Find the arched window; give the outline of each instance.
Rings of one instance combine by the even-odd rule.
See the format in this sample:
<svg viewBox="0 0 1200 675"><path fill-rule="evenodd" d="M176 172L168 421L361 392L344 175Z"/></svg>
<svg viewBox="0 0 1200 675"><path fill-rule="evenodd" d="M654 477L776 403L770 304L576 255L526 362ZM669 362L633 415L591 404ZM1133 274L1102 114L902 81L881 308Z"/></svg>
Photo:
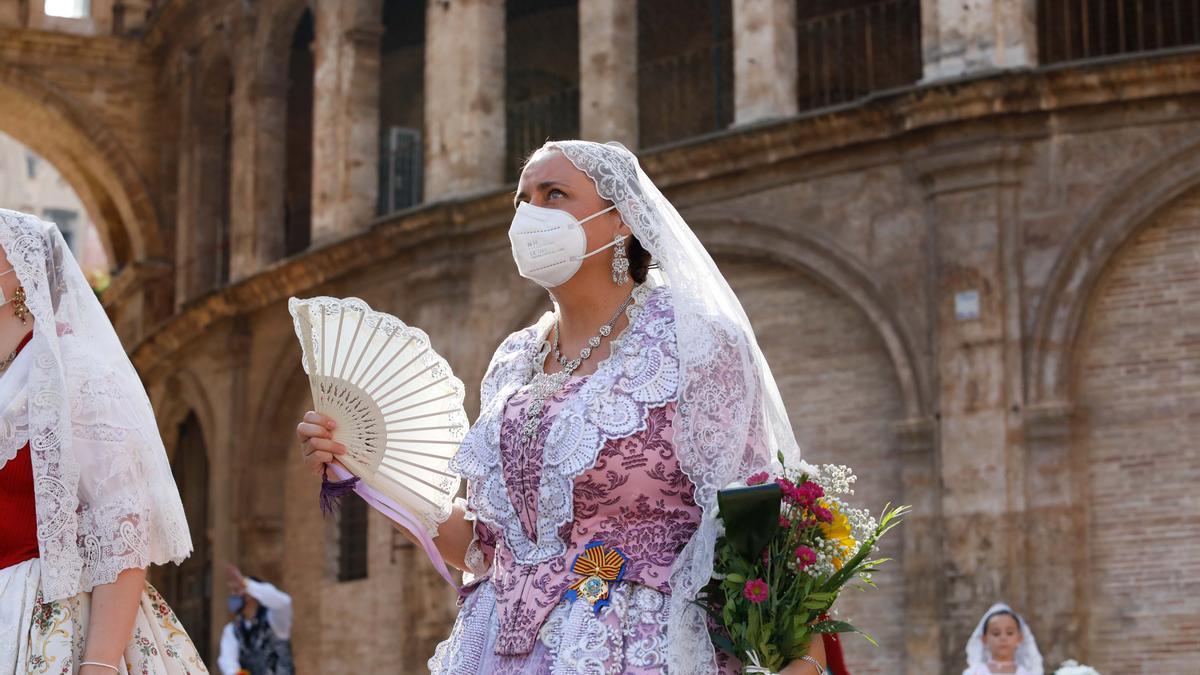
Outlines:
<svg viewBox="0 0 1200 675"><path fill-rule="evenodd" d="M798 107L802 111L854 101L876 91L912 84L922 77L920 0L796 0L796 26L798 79L797 86Z"/></svg>
<svg viewBox="0 0 1200 675"><path fill-rule="evenodd" d="M733 122L733 53L731 0L638 0L638 86L639 140L641 147L651 147L726 128Z"/></svg>
<svg viewBox="0 0 1200 675"><path fill-rule="evenodd" d="M1042 64L1094 58L1120 54L1145 52L1200 44L1200 0L1093 0L1074 2L1064 2L1060 0L1038 0L1038 45L1039 59Z"/></svg>
<svg viewBox="0 0 1200 675"><path fill-rule="evenodd" d="M185 191L195 190L187 205L195 212L190 214L190 241L180 250L181 258L177 263L185 267L187 281L186 298L197 297L228 282L230 277L230 248L233 121L232 103L234 87L232 65L227 58L219 58L208 67L199 83L196 98L190 151L192 158L192 177L189 185L183 186Z"/></svg>
<svg viewBox="0 0 1200 675"><path fill-rule="evenodd" d="M579 16L577 0L510 0L507 4L506 69L506 179L515 180L526 156L546 141L578 137L579 131Z"/></svg>
<svg viewBox="0 0 1200 675"><path fill-rule="evenodd" d="M193 553L179 565L165 565L154 568L158 576L156 583L203 656L210 647L211 608L213 595L212 550L208 536L209 526L209 466L205 440L196 414L191 412L178 428L178 439L171 463L172 473L180 494L192 539Z"/></svg>
<svg viewBox="0 0 1200 675"><path fill-rule="evenodd" d="M366 502L356 495L348 495L340 503L338 517L338 543L337 576L338 581L349 581L366 578L368 574L368 515Z"/></svg>
<svg viewBox="0 0 1200 675"><path fill-rule="evenodd" d="M381 41L380 94L379 101L381 134L378 215L385 215L416 205L422 201L424 98L425 3L402 0L386 0L383 4L384 35Z"/></svg>
<svg viewBox="0 0 1200 675"><path fill-rule="evenodd" d="M44 7L44 12L48 16L67 18L85 18L90 16L90 0L45 0Z"/></svg>
<svg viewBox="0 0 1200 675"><path fill-rule="evenodd" d="M311 10L305 10L294 32L289 58L288 73L286 139L286 169L284 203L284 255L290 256L308 249L311 239L312 164L313 128L314 58L315 21Z"/></svg>

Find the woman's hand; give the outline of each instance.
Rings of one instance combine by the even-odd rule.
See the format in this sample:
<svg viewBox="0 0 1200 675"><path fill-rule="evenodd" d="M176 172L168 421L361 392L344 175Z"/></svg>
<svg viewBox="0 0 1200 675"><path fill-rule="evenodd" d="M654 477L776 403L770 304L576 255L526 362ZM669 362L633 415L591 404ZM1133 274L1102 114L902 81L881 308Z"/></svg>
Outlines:
<svg viewBox="0 0 1200 675"><path fill-rule="evenodd" d="M817 675L821 672L809 662L798 659L789 663L780 673L780 675ZM811 639L808 650L808 655L815 659L825 667L827 667L827 659L825 651L823 635L819 634L814 634Z"/></svg>
<svg viewBox="0 0 1200 675"><path fill-rule="evenodd" d="M301 422L297 426L296 432L302 448L304 464L316 475L320 476L324 474L325 465L333 461L338 456L346 454L346 447L332 440L332 433L336 426L333 420L326 416L314 411L308 411Z"/></svg>

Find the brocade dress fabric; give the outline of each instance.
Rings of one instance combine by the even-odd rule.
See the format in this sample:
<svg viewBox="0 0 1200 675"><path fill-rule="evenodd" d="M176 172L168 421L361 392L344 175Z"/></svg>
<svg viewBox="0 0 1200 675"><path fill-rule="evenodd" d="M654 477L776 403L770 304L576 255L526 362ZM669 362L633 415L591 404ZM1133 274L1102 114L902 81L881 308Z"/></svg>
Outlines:
<svg viewBox="0 0 1200 675"><path fill-rule="evenodd" d="M669 585L672 564L698 527L701 511L693 500L694 486L677 461L674 439L677 387L672 312L662 287L636 305L628 328L613 342L612 353L590 376L574 377L546 401L538 429L526 442L520 433L533 397L529 382L500 393L492 440L482 418L464 443L467 454L488 470L473 477L468 470L469 514L476 518L476 540L469 555L481 576L470 587L449 638L441 644L428 664L432 673L665 673ZM566 598L572 584L582 579L572 565L589 544L619 550L626 557L622 579L609 585L609 602L596 608L585 598ZM737 672L736 664L724 664L723 672Z"/></svg>

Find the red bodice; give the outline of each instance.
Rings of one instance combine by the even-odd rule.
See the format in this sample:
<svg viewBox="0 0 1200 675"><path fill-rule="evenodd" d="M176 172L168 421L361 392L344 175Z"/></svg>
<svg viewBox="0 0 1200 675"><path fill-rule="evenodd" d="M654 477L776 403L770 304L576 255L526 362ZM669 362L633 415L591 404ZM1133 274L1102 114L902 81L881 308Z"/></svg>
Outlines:
<svg viewBox="0 0 1200 675"><path fill-rule="evenodd" d="M0 467L0 513L5 514L0 520L0 570L39 556L37 529L36 505L30 448L27 442L13 458ZM30 340L32 333L25 337L17 347L18 353Z"/></svg>

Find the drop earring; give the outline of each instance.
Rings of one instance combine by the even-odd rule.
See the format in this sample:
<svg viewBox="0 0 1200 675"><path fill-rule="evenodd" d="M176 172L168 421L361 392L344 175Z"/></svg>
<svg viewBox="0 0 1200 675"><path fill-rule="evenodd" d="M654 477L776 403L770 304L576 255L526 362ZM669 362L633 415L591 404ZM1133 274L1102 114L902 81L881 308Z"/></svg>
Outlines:
<svg viewBox="0 0 1200 675"><path fill-rule="evenodd" d="M612 279L614 283L619 286L623 286L628 282L630 265L625 248L622 244L625 237L619 234L614 237L612 268Z"/></svg>
<svg viewBox="0 0 1200 675"><path fill-rule="evenodd" d="M11 301L13 307L14 315L20 320L23 325L27 325L27 318L30 312L26 304L26 294L23 286L18 286Z"/></svg>

